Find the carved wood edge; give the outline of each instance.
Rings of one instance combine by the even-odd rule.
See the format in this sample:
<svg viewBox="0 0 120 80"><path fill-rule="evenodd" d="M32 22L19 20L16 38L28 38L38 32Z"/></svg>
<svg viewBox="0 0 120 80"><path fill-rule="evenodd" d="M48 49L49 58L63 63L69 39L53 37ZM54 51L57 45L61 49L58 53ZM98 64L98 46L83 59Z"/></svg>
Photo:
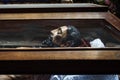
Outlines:
<svg viewBox="0 0 120 80"><path fill-rule="evenodd" d="M112 25L117 29L120 31L120 19L110 12L109 11L105 17L105 20L109 22L110 24L111 22L111 26Z"/></svg>

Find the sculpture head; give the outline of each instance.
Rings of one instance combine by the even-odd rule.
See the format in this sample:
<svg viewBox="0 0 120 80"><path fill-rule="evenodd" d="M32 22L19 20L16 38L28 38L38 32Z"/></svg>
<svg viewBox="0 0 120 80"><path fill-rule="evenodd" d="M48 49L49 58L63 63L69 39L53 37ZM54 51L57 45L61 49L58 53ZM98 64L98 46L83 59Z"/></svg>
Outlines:
<svg viewBox="0 0 120 80"><path fill-rule="evenodd" d="M62 26L56 29L52 30L51 29L51 34L52 42L56 45L60 46L61 47L78 47L76 46L80 45L81 41L80 31L79 33L78 29L77 29L73 26L69 25L67 26Z"/></svg>

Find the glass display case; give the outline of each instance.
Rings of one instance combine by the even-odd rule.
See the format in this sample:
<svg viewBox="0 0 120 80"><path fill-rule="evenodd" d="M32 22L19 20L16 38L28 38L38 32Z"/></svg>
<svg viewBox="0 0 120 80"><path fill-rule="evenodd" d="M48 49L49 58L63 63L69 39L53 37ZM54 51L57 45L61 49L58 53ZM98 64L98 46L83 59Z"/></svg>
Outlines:
<svg viewBox="0 0 120 80"><path fill-rule="evenodd" d="M61 60L78 59L120 59L120 25L120 20L115 16L109 12L108 13L107 8L108 7L99 5L87 3L85 4L76 4L72 3L74 4L33 4L27 5L29 4L0 5L0 60L54 60L61 59ZM76 27L81 33L81 36L87 40L88 41L93 40L97 38L101 39L105 46L105 48L101 48L83 47L45 47L41 46L41 42L47 38L51 30L65 25L72 25Z"/></svg>

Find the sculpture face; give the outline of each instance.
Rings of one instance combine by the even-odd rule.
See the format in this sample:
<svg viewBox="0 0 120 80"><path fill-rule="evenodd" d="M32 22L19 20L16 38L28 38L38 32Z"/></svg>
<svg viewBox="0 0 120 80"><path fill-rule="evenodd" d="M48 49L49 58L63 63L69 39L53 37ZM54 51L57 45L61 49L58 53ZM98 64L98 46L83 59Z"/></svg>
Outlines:
<svg viewBox="0 0 120 80"><path fill-rule="evenodd" d="M67 31L68 27L66 26L62 26L58 28L51 31L52 42L58 45L62 46L62 41L65 37L66 39L67 33Z"/></svg>
<svg viewBox="0 0 120 80"><path fill-rule="evenodd" d="M42 44L47 46L50 47L77 47L81 45L81 38L80 33L78 29L71 25L67 25L69 26L62 26L58 28L51 31L51 35L47 38L49 39L44 40L42 43Z"/></svg>

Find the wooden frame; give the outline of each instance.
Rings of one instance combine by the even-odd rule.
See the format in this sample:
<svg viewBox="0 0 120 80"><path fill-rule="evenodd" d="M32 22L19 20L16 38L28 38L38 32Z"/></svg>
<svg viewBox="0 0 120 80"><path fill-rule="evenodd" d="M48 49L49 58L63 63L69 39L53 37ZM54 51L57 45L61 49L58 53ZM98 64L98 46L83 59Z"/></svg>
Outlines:
<svg viewBox="0 0 120 80"><path fill-rule="evenodd" d="M96 60L97 59L102 60L100 59L108 60L112 59L113 60L120 59L120 48L52 48L54 49L48 48L37 48L35 49L27 48L25 49L0 49L0 60L82 60L80 59L84 60L89 59ZM51 12L47 13L43 11L42 13L40 12L30 12L28 13L24 12L20 12L16 13L17 12L14 8L13 11L13 12L9 12L10 11L6 9L4 10L8 12L2 12L1 12L0 16L0 20L13 20L30 19L101 19L105 20L113 26L119 31L120 31L120 20L115 16L109 12L100 12L97 10L98 11L89 12L88 6L87 8L81 7L79 10L84 9L86 10L82 12L77 10L74 11L70 8L73 11L70 11L67 9L65 11L60 11L55 12L56 9L55 9ZM96 8L95 10L97 9L101 10L102 8L98 7L100 8ZM20 10L18 9L17 9L18 11ZM13 13L14 11L16 12L14 13Z"/></svg>
<svg viewBox="0 0 120 80"><path fill-rule="evenodd" d="M13 5L9 4L5 5L3 4L4 5L0 5L0 13L38 13L43 12L41 13L45 12L49 13L47 12L87 12L85 11L90 12L94 12L94 11L98 12L103 11L101 12L105 12L109 9L105 6L103 6L89 3L85 3L77 4L78 3L74 4L67 4L63 3L65 4L11 4Z"/></svg>

